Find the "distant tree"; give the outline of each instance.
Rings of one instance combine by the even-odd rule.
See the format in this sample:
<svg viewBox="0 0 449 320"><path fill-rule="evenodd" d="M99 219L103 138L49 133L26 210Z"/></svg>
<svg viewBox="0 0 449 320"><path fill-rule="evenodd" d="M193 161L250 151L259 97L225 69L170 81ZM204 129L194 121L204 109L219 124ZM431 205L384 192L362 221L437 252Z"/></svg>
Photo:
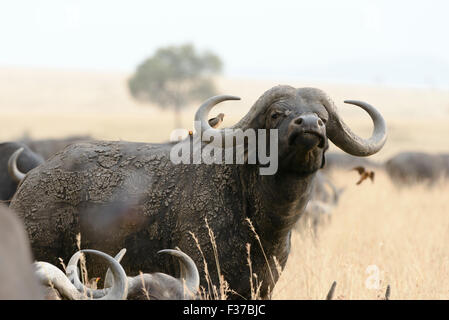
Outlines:
<svg viewBox="0 0 449 320"><path fill-rule="evenodd" d="M212 76L220 72L222 67L222 62L218 56L208 51L201 53L196 52L194 46L189 44L178 46L169 46L158 49L155 54L138 66L133 76L129 79L128 84L131 93L133 97L142 102L151 102L155 103L162 108L170 108L174 110L175 114L175 127L181 127L180 114L181 109L191 102L199 101L217 94Z"/></svg>

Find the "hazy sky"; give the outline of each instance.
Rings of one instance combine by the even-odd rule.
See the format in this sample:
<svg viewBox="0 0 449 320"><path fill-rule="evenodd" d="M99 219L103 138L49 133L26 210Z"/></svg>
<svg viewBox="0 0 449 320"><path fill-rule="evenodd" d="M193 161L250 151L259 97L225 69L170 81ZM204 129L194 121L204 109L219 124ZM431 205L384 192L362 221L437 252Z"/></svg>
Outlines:
<svg viewBox="0 0 449 320"><path fill-rule="evenodd" d="M269 78L309 78L349 81L412 83L449 86L449 1L363 1L359 0L319 1L244 1L240 0L214 1L173 1L143 1L83 0L73 1L51 0L23 1L0 1L0 66L29 66L132 71L135 66L161 46L191 42L201 49L209 49L219 54L225 63L224 75Z"/></svg>

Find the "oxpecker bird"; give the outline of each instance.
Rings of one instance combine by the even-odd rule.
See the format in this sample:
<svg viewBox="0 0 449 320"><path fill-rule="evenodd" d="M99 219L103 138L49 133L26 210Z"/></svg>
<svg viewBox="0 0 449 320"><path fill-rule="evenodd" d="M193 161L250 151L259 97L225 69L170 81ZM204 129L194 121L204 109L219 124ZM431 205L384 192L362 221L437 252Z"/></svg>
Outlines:
<svg viewBox="0 0 449 320"><path fill-rule="evenodd" d="M224 114L225 113L219 113L217 116L208 120L209 125L213 128L218 128L221 123L223 122Z"/></svg>

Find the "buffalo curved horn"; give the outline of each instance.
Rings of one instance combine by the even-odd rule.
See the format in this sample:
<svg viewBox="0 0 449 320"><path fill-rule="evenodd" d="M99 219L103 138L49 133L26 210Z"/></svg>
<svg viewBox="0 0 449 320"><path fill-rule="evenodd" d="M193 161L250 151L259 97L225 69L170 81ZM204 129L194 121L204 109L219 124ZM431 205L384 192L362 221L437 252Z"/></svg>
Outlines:
<svg viewBox="0 0 449 320"><path fill-rule="evenodd" d="M386 124L381 114L372 106L365 102L354 100L345 100L344 103L355 105L365 110L373 121L374 127L371 137L367 139L363 139L355 134L351 130L343 121L338 114L336 105L334 103L323 91L313 88L304 88L299 90L300 92L312 99L321 102L328 112L329 119L326 125L327 136L337 147L350 154L356 156L368 156L376 153L382 148L386 141L387 137Z"/></svg>
<svg viewBox="0 0 449 320"><path fill-rule="evenodd" d="M184 281L185 287L187 290L185 296L192 296L196 294L199 290L200 278L198 270L195 263L188 255L183 252L179 250L169 249L159 250L157 254L163 253L167 253L174 256L178 258L180 263L180 281ZM130 291L132 291L136 288L140 288L142 284L141 279L138 275L137 277L128 277ZM121 260L127 249L123 249L116 255L115 259L119 261ZM105 287L113 284L113 279L109 282L105 281ZM91 292L95 295L96 294L102 294L99 292ZM79 279L77 283L80 283ZM81 289L82 283L80 287Z"/></svg>
<svg viewBox="0 0 449 320"><path fill-rule="evenodd" d="M390 298L391 290L390 285L387 285L386 292L385 291L385 296L384 300L390 300Z"/></svg>
<svg viewBox="0 0 449 320"><path fill-rule="evenodd" d="M207 132L214 136L221 136L222 140L220 146L223 146L227 136L234 136L233 131L228 129L240 129L244 131L249 128L262 128L262 123L254 123L255 119L257 119L257 115L262 113L276 100L286 96L295 95L296 89L290 86L279 85L268 90L260 97L258 99L243 118L236 124L230 128L216 129L212 128L208 123L209 113L214 106L221 102L229 100L240 100L240 98L238 97L226 95L216 96L208 99L200 106L195 115L195 127L196 131L203 133ZM214 144L215 140L210 143Z"/></svg>
<svg viewBox="0 0 449 320"><path fill-rule="evenodd" d="M116 300L120 299L123 300L127 298L128 292L128 280L125 272L120 263L110 256L100 251L88 249L84 249L75 253L71 258L67 266L66 271L67 277L74 287L79 293L84 293L89 297L102 300ZM79 274L77 265L82 253L91 253L106 259L113 276L113 284L111 288L99 290L93 290L84 286L79 279Z"/></svg>
<svg viewBox="0 0 449 320"><path fill-rule="evenodd" d="M345 123L338 117L335 118L334 127L328 129L328 133L329 137L333 143L346 152L356 156L368 156L377 153L382 148L386 141L387 136L386 131L386 124L381 114L371 105L365 102L353 100L344 100L345 103L359 106L367 112L373 121L374 127L372 135L369 139L363 139L353 133ZM335 130L337 132L342 132L342 134L334 134Z"/></svg>
<svg viewBox="0 0 449 320"><path fill-rule="evenodd" d="M167 253L176 257L177 257L182 265L181 270L181 275L183 278L179 280L185 281L185 286L187 289L189 295L194 295L199 291L200 278L198 270L194 262L188 255L183 252L179 250L169 249L159 250L157 254L163 253Z"/></svg>
<svg viewBox="0 0 449 320"><path fill-rule="evenodd" d="M208 122L208 117L209 113L214 106L221 102L231 100L240 100L240 98L235 96L227 95L218 95L220 96L215 96L208 99L200 106L195 115L195 129L197 133L201 133L202 136L206 131L212 135L217 137L217 135L222 137L221 142L219 140L220 146L223 146L227 134L233 135L232 132L227 133L225 129L218 129L212 128ZM219 142L214 140L211 144L216 144Z"/></svg>
<svg viewBox="0 0 449 320"><path fill-rule="evenodd" d="M109 267L106 273L104 284L104 288L108 288L112 286L113 284L113 278L111 273L111 269L110 271ZM124 248L119 251L119 252L114 258L116 261L120 263L122 259L126 252L126 248Z"/></svg>
<svg viewBox="0 0 449 320"><path fill-rule="evenodd" d="M334 281L333 282L327 295L326 296L326 300L332 300L335 292L335 290L337 283L338 282Z"/></svg>
<svg viewBox="0 0 449 320"><path fill-rule="evenodd" d="M80 256L75 254L70 260L67 266L67 275L69 279L75 286L80 292L87 292L91 296L95 298L99 298L105 295L108 291L114 284L114 278L111 270L109 267L107 270L104 283L104 289L92 289L85 286L80 280L79 270L77 266ZM119 252L114 258L119 264L126 252L126 248L122 248ZM129 283L129 277L127 277L128 285L128 292L130 288Z"/></svg>
<svg viewBox="0 0 449 320"><path fill-rule="evenodd" d="M14 181L18 183L19 183L25 178L26 174L21 172L18 168L17 165L17 160L20 154L23 152L24 148L22 147L18 149L10 156L10 157L8 161L8 170L9 174Z"/></svg>

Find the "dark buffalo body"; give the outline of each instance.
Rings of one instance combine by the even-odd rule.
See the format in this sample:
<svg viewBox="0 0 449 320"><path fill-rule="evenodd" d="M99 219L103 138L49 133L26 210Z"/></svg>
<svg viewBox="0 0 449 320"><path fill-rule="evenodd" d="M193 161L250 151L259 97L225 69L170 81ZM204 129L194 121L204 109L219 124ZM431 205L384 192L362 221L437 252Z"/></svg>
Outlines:
<svg viewBox="0 0 449 320"><path fill-rule="evenodd" d="M41 170L25 177L26 185L32 187L33 193L25 187L18 190L18 198L23 199L13 204L26 221L36 258L56 264L60 256L66 261L76 249L75 233L81 232L84 248L94 248L114 255L122 248L127 248L127 254L121 262L130 276L142 270L147 273L166 270L174 275L177 269L171 259L156 254L162 248L174 248L178 246L196 262L201 274L204 269L201 256L189 232L193 232L199 238L201 247L207 257L214 257L205 222L206 217L214 233L218 247L220 268L226 279L236 279L230 283L231 288L243 294L241 287L247 288L249 270L246 264L246 242L251 244L253 270L259 277L269 281L265 260L245 218L250 218L259 232L268 257L275 256L284 267L289 250L291 226L296 222L298 215L291 215L287 212L300 212L306 203L310 192L310 184L303 183L304 177L259 176L257 165L238 166L224 165L174 165L168 160L170 145L157 145L123 142L94 142L74 145L47 161ZM215 284L219 284L214 260L208 260L209 271ZM265 180L279 180L279 188L263 190ZM266 212L276 212L282 209L275 206L283 199L284 216L275 214L268 216ZM271 258L271 268L276 275L275 266ZM100 270L92 269L93 274L101 274ZM276 246L269 245L275 238ZM52 184L47 183L51 176Z"/></svg>

